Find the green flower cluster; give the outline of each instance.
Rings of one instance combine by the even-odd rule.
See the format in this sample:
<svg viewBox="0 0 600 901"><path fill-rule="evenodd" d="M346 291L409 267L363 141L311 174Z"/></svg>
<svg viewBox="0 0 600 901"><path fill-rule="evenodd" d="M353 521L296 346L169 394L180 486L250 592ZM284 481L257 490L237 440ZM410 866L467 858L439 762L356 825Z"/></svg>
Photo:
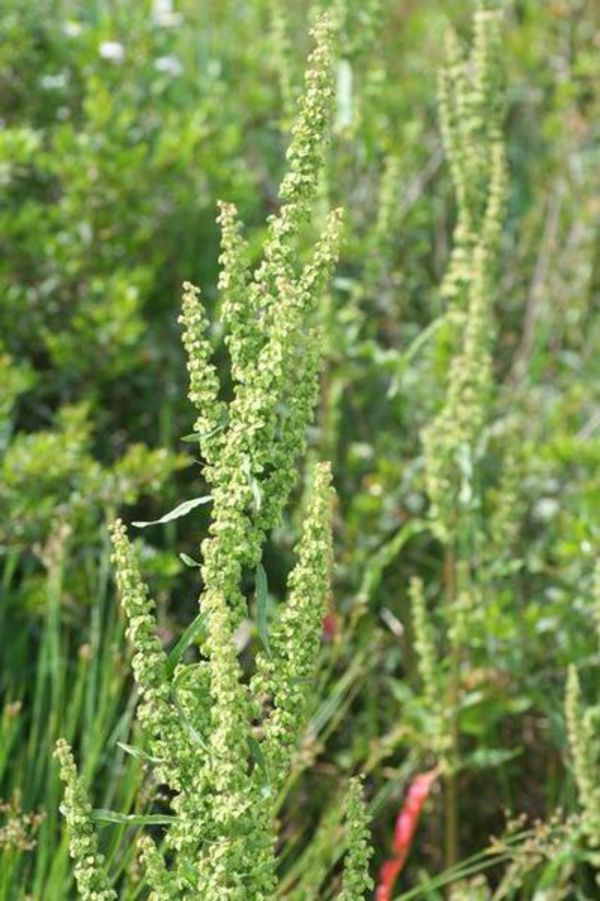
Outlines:
<svg viewBox="0 0 600 901"><path fill-rule="evenodd" d="M197 427L201 451L208 464L205 473L214 497L214 514L209 536L203 544L205 586L219 587L233 618L233 628L247 611L239 589L242 566L254 567L259 563L264 536L278 520L295 480L296 460L304 446L306 426L317 399L320 356L319 336L311 322L317 301L335 265L342 224L341 210L332 211L312 259L297 273L295 263L301 229L308 218L317 189L327 123L332 101L332 27L325 17L315 25L316 49L310 57L305 89L288 154L289 169L280 189L282 204L279 214L271 218L263 259L252 276L248 273L247 256L235 209L230 205L221 206L223 320L228 331L226 341L231 357L234 396L226 409L219 399L219 387L214 367L209 362L210 347L205 335L206 322L195 290L187 286L183 307L184 341L189 354L190 398L200 413Z"/></svg>
<svg viewBox="0 0 600 901"><path fill-rule="evenodd" d="M421 683L423 700L434 719L438 736L443 735L443 706L438 676L437 654L431 619L428 612L422 579L415 577L410 582L409 591L411 606L411 614L418 671Z"/></svg>
<svg viewBox="0 0 600 901"><path fill-rule="evenodd" d="M328 464L319 464L315 469L298 551L298 562L288 578L288 600L269 637L269 653L265 652L258 656L256 674L252 683L253 695L259 699L263 708L268 705L270 709L263 722L264 738L264 753L270 778L275 788L279 788L290 767L292 752L304 721L311 688L311 680L318 654L321 624L326 611L332 561L330 468Z"/></svg>
<svg viewBox="0 0 600 901"><path fill-rule="evenodd" d="M596 706L586 709L582 699L581 687L576 667L572 665L568 671L565 704L565 711L569 743L573 760L573 768L579 799L583 812L582 825L589 844L593 848L600 848L600 775L598 761L598 723L600 716L600 709Z"/></svg>
<svg viewBox="0 0 600 901"><path fill-rule="evenodd" d="M141 699L138 714L148 738L150 758L158 780L168 787L173 814L160 847L147 835L140 840L140 859L153 900L200 896L209 901L273 898L277 886L275 817L278 796L309 713L309 687L315 673L329 588L332 559L332 490L329 464L315 465L294 569L288 579L288 599L265 633L266 586L257 589L259 632L265 649L257 654L255 676L245 680L234 635L248 608L242 589L244 574L253 568L264 581L261 559L266 534L276 525L295 481L298 458L305 446L305 433L317 400L321 345L313 314L336 262L342 222L340 210L332 213L308 263L297 267L299 240L317 190L332 98L332 25L325 16L315 26L316 47L310 58L305 88L288 155L289 169L280 189L281 210L271 218L262 261L251 274L246 244L234 206L222 203L219 216L222 232L220 291L233 386L232 399L223 401L198 289L186 282L180 319L188 358L189 396L198 413L195 427L213 502L211 523L202 546L200 616L203 627L200 662L173 665L157 637L154 609L123 524L118 520L112 531L117 580L133 649L133 668ZM68 747L60 745L70 804L71 845L81 896L92 899L92 874L103 885L102 860L81 842L94 842L83 793L74 795L75 771ZM368 861L364 821L356 788L349 807L350 845L347 898L362 897Z"/></svg>
<svg viewBox="0 0 600 901"><path fill-rule="evenodd" d="M471 52L465 56L454 30L449 29L446 39L446 62L440 71L438 94L442 134L457 201L457 219L452 256L442 290L445 299L462 309L467 305L469 289L475 268L474 251L480 245L490 249L499 232L504 190L504 163L503 120L505 100L501 31L501 14L491 4L479 3L474 15L474 32Z"/></svg>
<svg viewBox="0 0 600 901"><path fill-rule="evenodd" d="M372 850L369 839L368 818L363 799L362 790L362 783L360 778L352 778L349 783L346 802L346 821L347 825L346 852L344 867L342 890L340 894L341 901L362 901L367 891L373 887L373 883L369 875L369 866Z"/></svg>
<svg viewBox="0 0 600 901"><path fill-rule="evenodd" d="M98 845L91 816L91 808L84 788L78 775L71 750L66 741L60 740L57 744L55 754L59 762L61 778L65 786L64 798L61 809L68 825L70 854L74 861L74 871L81 898L97 901L112 901L117 898L116 892L111 888L103 870L104 859L98 850Z"/></svg>
<svg viewBox="0 0 600 901"><path fill-rule="evenodd" d="M286 12L286 4L280 0L270 0L269 7L272 51L274 67L278 75L280 96L282 104L284 121L293 117L295 97L295 83L292 61L292 48L289 33L289 24Z"/></svg>
<svg viewBox="0 0 600 901"><path fill-rule="evenodd" d="M133 648L132 666L136 682L140 690L141 702L138 707L137 715L148 736L152 754L156 761L157 774L161 780L179 787L179 762L185 748L184 738L177 713L172 703L172 694L169 682L167 656L156 634L155 605L142 578L136 557L128 539L125 527L118 519L112 527L113 563L115 567L119 592L128 623L127 634Z"/></svg>
<svg viewBox="0 0 600 901"><path fill-rule="evenodd" d="M471 53L465 59L453 32L448 36L447 59L440 78L440 109L445 149L449 161L457 200L458 212L453 251L441 293L448 303L447 317L451 350L444 404L439 412L423 431L427 491L430 497L433 526L440 539L447 542L454 531L461 509L469 506L472 495L471 486L476 446L484 425L486 404L491 390L491 309L506 188L505 154L502 136L502 114L504 105L499 12L480 5L475 14L474 37Z"/></svg>

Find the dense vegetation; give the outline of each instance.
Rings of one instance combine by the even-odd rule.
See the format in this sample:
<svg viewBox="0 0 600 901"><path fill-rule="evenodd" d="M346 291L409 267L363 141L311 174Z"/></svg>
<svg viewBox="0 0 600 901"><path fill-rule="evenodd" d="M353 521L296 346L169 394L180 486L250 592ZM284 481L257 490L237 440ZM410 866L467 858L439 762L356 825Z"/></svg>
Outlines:
<svg viewBox="0 0 600 901"><path fill-rule="evenodd" d="M600 487L600 237L600 8L594 0L334 1L126 0L6 0L0 22L0 160L2 257L0 261L0 547L1 553L0 898L13 899L329 898L594 899L600 880Z"/></svg>

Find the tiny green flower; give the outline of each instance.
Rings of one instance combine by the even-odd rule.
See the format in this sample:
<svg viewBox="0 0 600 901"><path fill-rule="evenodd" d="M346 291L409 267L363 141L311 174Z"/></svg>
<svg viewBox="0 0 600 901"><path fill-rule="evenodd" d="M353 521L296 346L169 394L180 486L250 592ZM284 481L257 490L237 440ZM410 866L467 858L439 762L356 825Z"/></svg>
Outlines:
<svg viewBox="0 0 600 901"><path fill-rule="evenodd" d="M104 869L104 856L98 852L98 844L91 816L91 807L74 762L72 751L66 740L61 739L56 744L55 755L59 761L61 779L64 785L64 798L61 809L67 823L69 838L69 853L74 862L74 872L80 897L84 901L112 901L117 898L117 894L111 887Z"/></svg>
<svg viewBox="0 0 600 901"><path fill-rule="evenodd" d="M373 887L373 882L369 875L369 864L372 853L370 842L367 814L363 797L362 781L358 778L354 778L349 781L346 802L346 821L347 825L346 848L346 855L344 865L342 889L340 896L341 901L362 901L366 896L367 891Z"/></svg>

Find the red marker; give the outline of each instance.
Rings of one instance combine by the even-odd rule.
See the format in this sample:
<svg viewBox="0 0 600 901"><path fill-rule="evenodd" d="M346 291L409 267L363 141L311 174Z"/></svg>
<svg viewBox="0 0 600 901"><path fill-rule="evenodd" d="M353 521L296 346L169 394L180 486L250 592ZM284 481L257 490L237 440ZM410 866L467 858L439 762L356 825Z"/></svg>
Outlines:
<svg viewBox="0 0 600 901"><path fill-rule="evenodd" d="M393 888L397 879L405 864L416 831L423 806L428 796L433 783L439 775L439 770L435 769L416 776L410 784L405 800L396 820L392 849L393 856L383 862L380 869L378 884L375 895L375 901L391 901Z"/></svg>

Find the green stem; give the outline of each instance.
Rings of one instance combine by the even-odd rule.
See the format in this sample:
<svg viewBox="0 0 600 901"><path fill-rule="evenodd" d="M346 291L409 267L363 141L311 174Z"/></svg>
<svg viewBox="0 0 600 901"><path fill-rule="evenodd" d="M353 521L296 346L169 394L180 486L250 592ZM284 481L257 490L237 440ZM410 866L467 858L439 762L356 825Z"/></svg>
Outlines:
<svg viewBox="0 0 600 901"><path fill-rule="evenodd" d="M458 860L458 814L456 772L459 739L458 726L459 672L459 662L460 648L454 641L451 651L451 663L449 697L450 723L450 746L447 762L448 766L445 779L444 801L445 844L445 864L448 869L455 866ZM444 579L447 605L450 609L454 604L456 592L456 564L454 552L450 547L446 552L444 566Z"/></svg>

